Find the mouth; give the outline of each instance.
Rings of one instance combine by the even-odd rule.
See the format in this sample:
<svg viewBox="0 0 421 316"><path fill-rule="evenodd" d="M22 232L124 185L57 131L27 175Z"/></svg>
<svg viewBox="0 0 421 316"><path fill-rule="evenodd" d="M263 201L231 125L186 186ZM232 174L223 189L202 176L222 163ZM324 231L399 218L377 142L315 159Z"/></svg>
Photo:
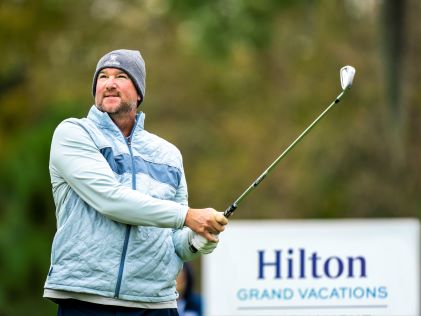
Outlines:
<svg viewBox="0 0 421 316"><path fill-rule="evenodd" d="M116 102L121 99L119 95L115 94L105 95L103 97L104 102L106 99L109 102Z"/></svg>

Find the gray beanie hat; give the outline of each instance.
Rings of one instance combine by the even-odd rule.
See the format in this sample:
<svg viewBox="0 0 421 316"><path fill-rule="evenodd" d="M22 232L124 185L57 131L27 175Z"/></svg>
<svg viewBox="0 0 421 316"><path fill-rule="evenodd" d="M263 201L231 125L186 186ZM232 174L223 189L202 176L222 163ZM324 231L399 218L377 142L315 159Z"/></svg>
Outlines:
<svg viewBox="0 0 421 316"><path fill-rule="evenodd" d="M146 74L145 63L139 51L131 50L122 49L118 50L115 50L108 53L101 58L98 63L96 69L93 79L93 83L92 87L93 95L95 98L97 79L100 71L105 68L117 68L122 70L129 75L138 93L141 97L141 100L138 105L143 101L145 94L145 85Z"/></svg>

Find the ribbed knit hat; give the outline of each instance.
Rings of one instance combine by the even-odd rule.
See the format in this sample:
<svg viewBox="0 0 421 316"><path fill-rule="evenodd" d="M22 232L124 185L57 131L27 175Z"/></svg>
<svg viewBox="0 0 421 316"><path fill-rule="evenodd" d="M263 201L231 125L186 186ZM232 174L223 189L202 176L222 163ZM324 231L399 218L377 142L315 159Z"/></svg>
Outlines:
<svg viewBox="0 0 421 316"><path fill-rule="evenodd" d="M92 89L93 95L95 98L97 79L100 71L105 68L117 68L122 70L128 74L135 86L137 91L141 97L141 100L138 105L143 101L145 94L145 90L146 82L145 84L146 74L145 63L139 51L133 50L120 49L112 51L103 56L99 61L97 65L93 79Z"/></svg>

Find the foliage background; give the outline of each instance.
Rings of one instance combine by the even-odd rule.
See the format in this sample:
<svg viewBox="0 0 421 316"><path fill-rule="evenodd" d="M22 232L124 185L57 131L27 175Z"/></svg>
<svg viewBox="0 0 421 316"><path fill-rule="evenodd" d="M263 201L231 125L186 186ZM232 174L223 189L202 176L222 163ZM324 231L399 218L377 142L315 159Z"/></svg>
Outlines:
<svg viewBox="0 0 421 316"><path fill-rule="evenodd" d="M242 205L234 219L390 217L419 217L421 213L421 143L421 92L420 85L421 53L420 2L415 0L397 1L365 0L324 1L232 0L197 1L189 0L1 0L0 5L0 149L0 315L54 315L55 305L41 298L43 283L49 266L50 246L55 230L55 214L48 171L49 146L54 127L64 118L85 116L92 102L91 81L97 60L107 51L119 48L140 49L147 63L147 92L142 110L147 114L146 128L176 144L183 153L192 206L225 209L333 99L340 91L338 69L345 64L352 64L357 70L354 87L339 106L284 160L280 166Z"/></svg>

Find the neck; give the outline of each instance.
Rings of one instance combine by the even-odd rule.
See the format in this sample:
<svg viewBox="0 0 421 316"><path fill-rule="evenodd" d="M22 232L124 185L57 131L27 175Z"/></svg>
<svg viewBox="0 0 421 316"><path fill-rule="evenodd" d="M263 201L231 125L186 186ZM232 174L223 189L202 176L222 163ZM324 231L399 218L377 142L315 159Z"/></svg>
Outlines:
<svg viewBox="0 0 421 316"><path fill-rule="evenodd" d="M136 122L136 110L132 111L128 112L130 113L121 113L109 114L109 115L112 120L121 131L125 137L129 136Z"/></svg>

